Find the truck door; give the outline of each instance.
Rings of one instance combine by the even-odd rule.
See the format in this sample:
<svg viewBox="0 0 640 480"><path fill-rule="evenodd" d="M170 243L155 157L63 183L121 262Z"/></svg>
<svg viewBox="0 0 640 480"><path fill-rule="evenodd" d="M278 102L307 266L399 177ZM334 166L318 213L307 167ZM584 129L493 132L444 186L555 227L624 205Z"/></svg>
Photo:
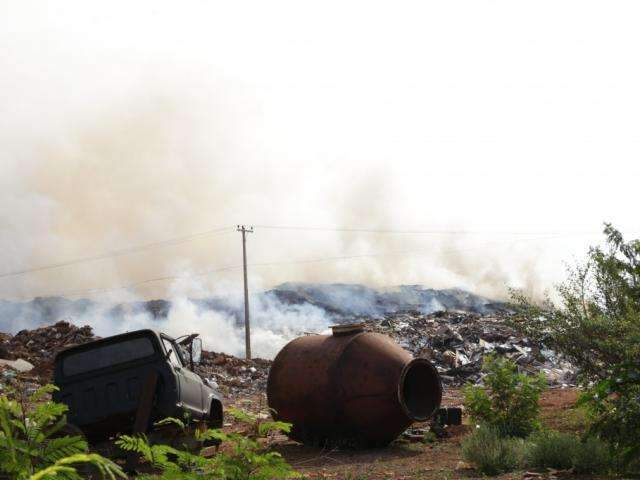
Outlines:
<svg viewBox="0 0 640 480"><path fill-rule="evenodd" d="M162 335L163 345L176 374L179 383L180 399L183 404L193 417L198 418L202 417L203 412L202 389L202 381L195 373L191 372L183 362L179 352L179 347L174 340Z"/></svg>

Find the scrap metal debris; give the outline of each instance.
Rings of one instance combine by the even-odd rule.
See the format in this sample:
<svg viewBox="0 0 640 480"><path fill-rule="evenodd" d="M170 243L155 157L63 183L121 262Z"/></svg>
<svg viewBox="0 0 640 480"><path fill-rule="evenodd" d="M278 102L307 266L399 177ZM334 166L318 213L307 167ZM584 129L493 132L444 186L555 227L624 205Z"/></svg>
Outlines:
<svg viewBox="0 0 640 480"><path fill-rule="evenodd" d="M387 315L382 319L369 317L359 318L365 325L366 330L381 333L389 336L414 355L427 358L437 367L445 386L459 386L469 382L478 383L482 378L482 355L493 351L504 355L516 362L523 371L537 372L542 370L552 386L575 385L575 369L545 345L536 343L518 333L508 325L508 313L495 313L487 315L458 312L441 312L426 314L415 311L406 311ZM64 348L97 339L90 326L78 327L66 321L61 321L55 324L31 330L23 330L14 335L0 334L0 359L15 361L20 359L19 366L29 369L25 362L34 365L33 369L27 372L20 372L10 364L0 365L0 382L17 377L27 377L43 385L51 381L53 360L56 353ZM198 373L218 385L222 394L228 398L239 398L265 392L271 361L260 359L246 360L222 353L204 351L201 364L197 368Z"/></svg>
<svg viewBox="0 0 640 480"><path fill-rule="evenodd" d="M2 357L9 360L16 360L21 359L30 363L35 367L31 373L50 379L52 375L53 359L57 352L69 346L85 343L96 339L90 326L78 327L66 321L60 321L53 325L31 330L21 330L14 337L6 336L1 348Z"/></svg>
<svg viewBox="0 0 640 480"><path fill-rule="evenodd" d="M203 351L201 363L195 367L197 373L215 383L225 397L234 397L264 392L266 388L268 374L272 361L256 358L250 360L242 359L222 353Z"/></svg>
<svg viewBox="0 0 640 480"><path fill-rule="evenodd" d="M503 355L515 362L521 370L536 373L542 370L551 386L570 386L575 384L576 372L573 366L543 344L537 343L515 331L508 323L508 313L484 315L458 312L438 312L426 315L416 311L409 311L388 316L381 320L365 319L367 329L391 336L402 346L417 356L424 357L432 361L440 373L443 383L450 386L460 386L468 382L477 383L481 381L483 374L481 369L483 355L493 352Z"/></svg>

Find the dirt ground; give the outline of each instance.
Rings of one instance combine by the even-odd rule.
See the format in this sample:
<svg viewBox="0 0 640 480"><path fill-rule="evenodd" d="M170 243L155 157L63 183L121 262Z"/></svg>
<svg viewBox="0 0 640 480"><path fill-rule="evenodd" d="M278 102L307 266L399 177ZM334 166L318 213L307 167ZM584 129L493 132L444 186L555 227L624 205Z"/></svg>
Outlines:
<svg viewBox="0 0 640 480"><path fill-rule="evenodd" d="M461 454L461 440L474 427L468 424L448 429L449 436L429 444L408 442L404 440L397 441L389 447L375 450L355 451L326 450L304 446L290 441L283 436L275 440L275 447L287 460L293 466L307 478L314 479L354 480L407 479L462 479L483 478L463 462ZM572 389L553 389L544 393L541 402L543 423L548 426L562 430L575 430L580 428L581 421L579 415L573 408L577 398L577 392ZM461 405L461 394L459 390L452 389L447 392L443 401L445 406ZM523 478L523 472L504 475L496 478L505 479Z"/></svg>

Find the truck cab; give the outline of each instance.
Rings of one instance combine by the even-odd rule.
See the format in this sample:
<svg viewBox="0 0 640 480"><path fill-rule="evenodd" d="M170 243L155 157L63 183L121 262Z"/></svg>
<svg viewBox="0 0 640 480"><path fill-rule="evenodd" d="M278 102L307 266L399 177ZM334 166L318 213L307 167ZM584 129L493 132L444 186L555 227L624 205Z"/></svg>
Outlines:
<svg viewBox="0 0 640 480"><path fill-rule="evenodd" d="M196 333L177 339L155 330L145 329L105 338L63 350L56 355L54 363L54 382L59 389L54 394L54 400L68 405L68 422L82 431L89 441L105 440L118 434L147 432L155 421L168 417L187 418L193 421L202 422L213 428L222 426L223 412L221 396L213 384L194 373L194 367L199 361L201 350L201 342Z"/></svg>

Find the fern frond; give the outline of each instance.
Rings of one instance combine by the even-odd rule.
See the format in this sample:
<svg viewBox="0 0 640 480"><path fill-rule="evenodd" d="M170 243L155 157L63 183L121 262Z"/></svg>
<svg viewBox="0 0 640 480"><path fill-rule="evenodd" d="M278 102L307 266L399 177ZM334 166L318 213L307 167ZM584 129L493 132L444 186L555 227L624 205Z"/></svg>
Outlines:
<svg viewBox="0 0 640 480"><path fill-rule="evenodd" d="M68 410L67 405L61 403L49 402L43 403L36 406L29 416L30 420L41 429L64 415Z"/></svg>
<svg viewBox="0 0 640 480"><path fill-rule="evenodd" d="M253 425L257 421L257 417L237 408L230 407L226 409L226 412L237 420L241 421L241 422Z"/></svg>
<svg viewBox="0 0 640 480"><path fill-rule="evenodd" d="M158 468L175 470L178 469L178 465L169 460L169 453L174 455L180 452L176 449L167 445L150 445L146 436L142 435L138 436L133 436L121 435L115 443L119 447L126 451L138 453L147 461Z"/></svg>
<svg viewBox="0 0 640 480"><path fill-rule="evenodd" d="M146 439L141 436L136 436L122 435L114 442L117 446L126 451L131 451L141 453L139 450L140 448L140 443L142 442L146 443Z"/></svg>
<svg viewBox="0 0 640 480"><path fill-rule="evenodd" d="M13 428L14 429L19 431L24 434L28 433L27 432L27 428L21 419L14 418L9 420L10 423Z"/></svg>
<svg viewBox="0 0 640 480"><path fill-rule="evenodd" d="M57 420L51 427L46 430L42 431L45 438L50 438L55 434L58 432L67 425L67 420L66 416L63 416Z"/></svg>
<svg viewBox="0 0 640 480"><path fill-rule="evenodd" d="M86 452L88 448L87 442L81 436L68 436L64 437L54 438L47 441L41 455L45 461L53 463L65 457Z"/></svg>
<svg viewBox="0 0 640 480"><path fill-rule="evenodd" d="M164 470L180 470L179 465L169 459L169 454L177 457L180 455L181 451L174 448L168 445L158 444L150 447L151 458L148 460L156 467L161 468Z"/></svg>
<svg viewBox="0 0 640 480"><path fill-rule="evenodd" d="M229 436L220 430L214 429L208 429L204 431L200 431L196 430L194 434L195 439L199 442L204 442L212 440L218 440L222 442L227 441Z"/></svg>
<svg viewBox="0 0 640 480"><path fill-rule="evenodd" d="M15 401L10 399L6 396L3 395L0 399L0 410L12 416L18 417L21 416L22 410L19 404Z"/></svg>
<svg viewBox="0 0 640 480"><path fill-rule="evenodd" d="M82 480L82 478L77 472L75 468L71 466L59 465L53 465L37 472L28 479L31 480L56 480L62 478L68 480Z"/></svg>
<svg viewBox="0 0 640 480"><path fill-rule="evenodd" d="M35 392L31 394L29 398L31 403L35 403L43 400L45 396L59 390L59 388L52 384L48 384L39 388Z"/></svg>
<svg viewBox="0 0 640 480"><path fill-rule="evenodd" d="M262 422L258 424L258 432L260 436L265 435L271 432L277 431L285 433L289 433L291 430L293 424L279 421L270 421L268 422Z"/></svg>
<svg viewBox="0 0 640 480"><path fill-rule="evenodd" d="M78 464L87 463L92 465L101 473L103 477L112 480L119 478L126 479L127 477L120 467L112 461L97 454L83 453L78 453L58 460L54 464L39 471L32 475L28 480L43 480L65 478L76 480L77 479L82 480L82 478L77 472L73 465Z"/></svg>
<svg viewBox="0 0 640 480"><path fill-rule="evenodd" d="M186 424L182 420L172 417L167 417L155 423L154 422L154 426L175 425L179 427L179 428L183 430L186 428Z"/></svg>

